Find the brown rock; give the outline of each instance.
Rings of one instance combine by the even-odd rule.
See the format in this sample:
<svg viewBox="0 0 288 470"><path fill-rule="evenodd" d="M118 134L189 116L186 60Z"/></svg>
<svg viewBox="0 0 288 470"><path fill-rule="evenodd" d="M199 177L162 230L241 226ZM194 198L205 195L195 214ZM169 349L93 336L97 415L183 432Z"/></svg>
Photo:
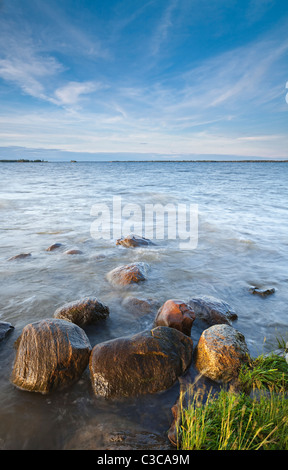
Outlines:
<svg viewBox="0 0 288 470"><path fill-rule="evenodd" d="M76 249L71 249L66 251L65 250L64 254L71 255L79 254L83 254L84 253L80 250Z"/></svg>
<svg viewBox="0 0 288 470"><path fill-rule="evenodd" d="M11 380L16 387L20 389L37 392L44 394L48 393L57 389L62 389L73 383L79 379L88 364L91 350L91 345L84 331L76 325L66 321L58 319L47 319L26 325L15 344L17 350L12 373Z"/></svg>
<svg viewBox="0 0 288 470"><path fill-rule="evenodd" d="M191 363L193 346L192 339L175 329L166 327L158 327L135 335L114 339L94 346L90 358L89 365L92 384L96 396L110 397L123 396L132 396L150 393L155 393L171 387L180 375L182 375Z"/></svg>
<svg viewBox="0 0 288 470"><path fill-rule="evenodd" d="M195 314L191 307L188 304L181 300L173 300L171 299L166 301L162 307L158 311L155 321L155 326L166 326L177 329L187 335L190 336L193 323L195 319Z"/></svg>
<svg viewBox="0 0 288 470"><path fill-rule="evenodd" d="M55 243L53 244L46 249L46 251L51 252L49 251L53 251L61 247L62 246L64 246L60 243Z"/></svg>
<svg viewBox="0 0 288 470"><path fill-rule="evenodd" d="M107 277L110 283L114 285L121 285L123 286L135 283L138 283L146 280L146 272L149 266L145 263L133 263L135 264L126 265L118 267L114 269L108 273Z"/></svg>
<svg viewBox="0 0 288 470"><path fill-rule="evenodd" d="M137 236L139 235L130 234L124 238L119 239L116 241L116 245L121 245L125 247L146 247L150 245L154 245L154 244L151 240L141 237Z"/></svg>
<svg viewBox="0 0 288 470"><path fill-rule="evenodd" d="M249 352L244 337L239 331L228 325L222 324L212 326L203 331L200 337L196 348L195 365L199 372L205 376L217 382L228 382L238 376L238 372L241 365L248 360Z"/></svg>
<svg viewBox="0 0 288 470"><path fill-rule="evenodd" d="M23 253L19 254L8 259L8 261L20 260L25 259L32 256L31 253Z"/></svg>
<svg viewBox="0 0 288 470"><path fill-rule="evenodd" d="M84 326L86 325L95 323L99 321L107 318L109 314L109 308L97 299L88 297L83 299L77 300L66 304L56 310L54 314L54 317L72 322L80 326Z"/></svg>

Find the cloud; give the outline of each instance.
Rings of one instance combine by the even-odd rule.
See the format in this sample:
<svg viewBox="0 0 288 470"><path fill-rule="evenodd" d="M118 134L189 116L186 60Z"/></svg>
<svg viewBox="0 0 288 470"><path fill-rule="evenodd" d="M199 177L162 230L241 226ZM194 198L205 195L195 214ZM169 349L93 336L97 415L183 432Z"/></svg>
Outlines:
<svg viewBox="0 0 288 470"><path fill-rule="evenodd" d="M89 81L85 82L78 82L72 81L57 89L54 94L56 98L51 100L59 105L73 105L77 104L81 96L95 92L96 91L105 87L101 83L97 83Z"/></svg>
<svg viewBox="0 0 288 470"><path fill-rule="evenodd" d="M173 14L178 4L178 0L170 0L162 16L154 34L152 38L152 55L157 55L159 52L162 45L166 40L168 36L169 29L173 27Z"/></svg>
<svg viewBox="0 0 288 470"><path fill-rule="evenodd" d="M21 58L17 57L2 59L0 59L0 77L7 82L11 82L20 87L24 93L37 98L48 99L45 93L45 87L43 83L43 80L56 74L62 70L62 66L54 58L50 57L43 58L35 56L31 51L29 53L26 49Z"/></svg>

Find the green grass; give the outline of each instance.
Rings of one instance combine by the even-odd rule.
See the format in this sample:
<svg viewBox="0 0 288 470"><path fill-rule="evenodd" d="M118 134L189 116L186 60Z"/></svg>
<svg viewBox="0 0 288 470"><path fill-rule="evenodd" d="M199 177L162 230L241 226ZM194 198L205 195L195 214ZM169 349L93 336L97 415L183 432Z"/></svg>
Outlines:
<svg viewBox="0 0 288 470"><path fill-rule="evenodd" d="M189 403L187 407L181 406L181 424L178 430L179 449L188 450L288 450L288 402L287 398L288 384L288 365L284 358L272 355L268 357L260 356L242 367L239 376L239 380L243 387L243 392L237 394L223 389L217 394L208 393L204 401L202 391L193 391L193 387L188 391Z"/></svg>

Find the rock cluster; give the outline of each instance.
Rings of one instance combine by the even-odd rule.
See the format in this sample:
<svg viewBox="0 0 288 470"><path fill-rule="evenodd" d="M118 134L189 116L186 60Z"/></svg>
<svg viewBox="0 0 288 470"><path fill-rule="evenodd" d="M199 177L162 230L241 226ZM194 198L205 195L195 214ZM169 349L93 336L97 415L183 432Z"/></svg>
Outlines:
<svg viewBox="0 0 288 470"><path fill-rule="evenodd" d="M152 299L139 299L135 297L127 297L122 303L123 307L141 314L154 313L151 327L135 334L103 342L92 346L83 328L88 325L97 323L101 327L101 320L106 320L109 316L109 307L96 298L88 297L65 304L55 311L53 317L26 325L15 344L16 352L11 379L16 388L46 394L58 389L63 389L78 380L88 367L94 395L109 398L160 392L169 388L188 371L192 364L200 375L218 383L227 383L236 378L241 364L247 360L249 353L244 336L232 326L232 322L237 319L237 314L225 301L209 296L191 298L187 300L179 299L169 299L159 308L158 302ZM140 262L117 267L107 274L107 278L111 285L121 287L146 281L149 265ZM134 235L118 240L115 244L130 248L149 246L151 241ZM202 324L202 332L194 350L191 333L195 320ZM0 341L14 328L10 324L0 321ZM53 244L45 251L52 251L61 247L61 244ZM79 250L72 250L75 255Z"/></svg>
<svg viewBox="0 0 288 470"><path fill-rule="evenodd" d="M88 297L64 305L56 310L53 318L31 323L24 328L16 343L17 352L14 364L11 381L19 388L44 393L63 388L79 379L89 361L89 370L94 393L98 396L112 397L117 396L130 396L149 393L155 393L170 387L187 371L193 359L193 342L191 338L191 329L197 316L189 303L182 300L169 299L158 310L152 327L137 334L115 339L98 344L92 348L82 327L108 318L110 309L98 299ZM236 376L241 363L246 360L248 350L243 335L226 323L224 316L223 323L219 324L219 315L215 315L216 324L204 330L196 346L194 364L200 373L215 381L227 382ZM214 299L214 314L216 306L222 306L221 302ZM205 309L211 306L211 298ZM134 307L138 302L133 297Z"/></svg>

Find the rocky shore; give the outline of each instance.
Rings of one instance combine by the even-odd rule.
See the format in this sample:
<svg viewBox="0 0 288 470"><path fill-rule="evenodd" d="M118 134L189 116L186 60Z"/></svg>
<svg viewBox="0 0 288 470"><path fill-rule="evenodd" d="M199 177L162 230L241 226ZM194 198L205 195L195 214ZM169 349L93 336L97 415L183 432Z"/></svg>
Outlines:
<svg viewBox="0 0 288 470"><path fill-rule="evenodd" d="M237 319L237 314L226 301L209 296L186 299L167 299L163 305L159 305L156 299L138 299L137 297L125 299L124 307L131 311L148 312L157 311L150 327L138 333L92 345L84 329L88 325L97 324L100 329L109 316L109 306L104 304L100 299L91 297L76 299L51 313L51 317L26 325L15 343L16 352L11 375L11 383L19 389L44 394L67 388L80 379L84 372L88 370L94 395L109 399L157 393L168 389L179 381L181 392L195 379L195 374L216 384L233 384L237 382L238 369L249 357L249 352L244 336L233 325L233 321ZM107 279L112 288L144 282L149 274L149 266L145 263L136 263L117 267L107 274ZM117 240L116 244L129 249L150 246L150 241L130 234L126 239ZM167 431L170 442L175 445L176 426L179 421L178 403L171 405L171 429ZM8 340L13 327L9 322L0 322L0 341ZM200 332L198 342L194 344L190 334L196 323ZM32 254L19 254L8 261L27 260ZM45 251L59 250L62 245L55 243ZM77 254L72 251L66 250L65 254Z"/></svg>

